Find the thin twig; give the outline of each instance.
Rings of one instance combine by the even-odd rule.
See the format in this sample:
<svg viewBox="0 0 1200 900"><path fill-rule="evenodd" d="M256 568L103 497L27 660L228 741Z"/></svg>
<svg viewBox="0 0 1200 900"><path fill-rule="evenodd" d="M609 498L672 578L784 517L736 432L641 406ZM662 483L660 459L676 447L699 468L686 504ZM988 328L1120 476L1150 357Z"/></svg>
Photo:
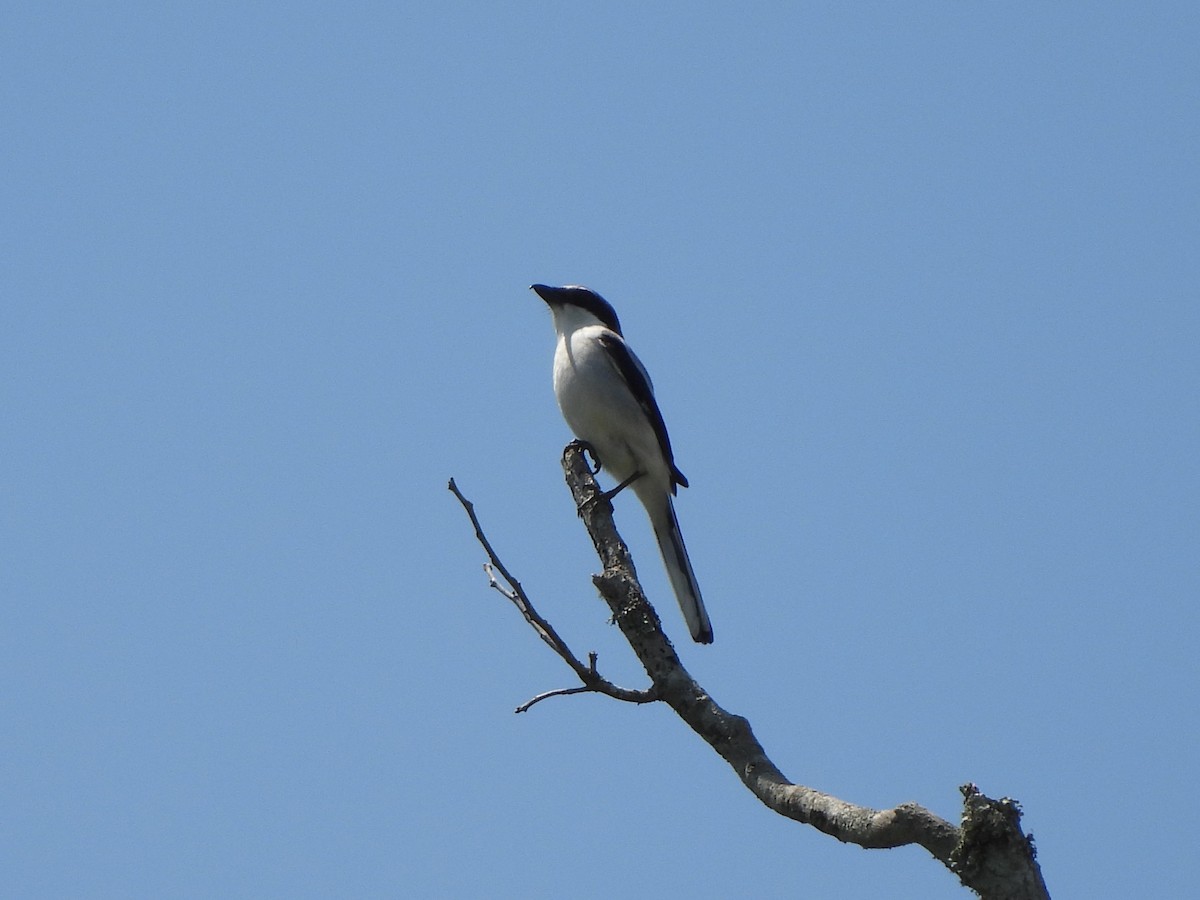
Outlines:
<svg viewBox="0 0 1200 900"><path fill-rule="evenodd" d="M539 701L551 696L589 692L600 693L626 702L637 703L651 702L659 698L657 689L637 690L623 688L600 676L597 670L597 653L589 652L587 665L577 657L549 622L538 613L518 580L514 578L500 559L487 538L475 513L473 503L463 496L452 477L447 486L466 511L474 528L476 537L490 559L484 566L490 585L512 602L543 641L571 667L582 683L580 687L547 692L536 697L517 708L516 712L523 712ZM494 576L497 571L509 587L505 588Z"/></svg>
<svg viewBox="0 0 1200 900"><path fill-rule="evenodd" d="M594 691L591 687L585 685L577 687L558 689L544 692L530 699L516 708L515 712L519 714L525 712L534 705L541 701L552 697L569 695Z"/></svg>

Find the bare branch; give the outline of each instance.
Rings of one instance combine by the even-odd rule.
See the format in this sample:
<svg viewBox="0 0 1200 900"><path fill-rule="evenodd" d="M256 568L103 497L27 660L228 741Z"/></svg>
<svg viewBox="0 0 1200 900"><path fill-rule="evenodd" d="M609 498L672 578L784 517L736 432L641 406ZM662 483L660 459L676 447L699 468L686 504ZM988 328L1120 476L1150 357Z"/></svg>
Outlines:
<svg viewBox="0 0 1200 900"><path fill-rule="evenodd" d="M568 484L604 569L592 579L653 684L648 691L633 692L614 687L595 674L595 654L586 667L570 653L547 622L534 612L524 592L498 562L469 505L451 480L450 488L468 511L478 537L498 571L513 588L511 598L538 632L572 667L584 686L542 693L517 709L522 711L551 696L589 692L601 692L632 703L662 699L731 766L746 787L769 809L844 841L868 848L888 848L914 844L923 847L958 876L961 882L988 900L1048 900L1049 896L1036 861L1032 841L1020 831L1020 811L1014 801L986 799L973 784L962 787L965 801L961 829L917 804L909 803L885 810L863 807L789 781L767 756L746 719L723 710L688 673L662 629L657 615L642 591L628 548L614 527L611 504L597 486L580 444L568 445L562 460Z"/></svg>
<svg viewBox="0 0 1200 900"><path fill-rule="evenodd" d="M511 574L495 552L483 531L474 510L474 505L460 492L453 478L449 482L448 487L466 511L475 531L476 536L490 560L483 566L491 586L512 602L542 640L571 667L582 682L581 687L547 692L516 708L517 713L526 711L537 702L550 696L589 692L600 693L625 702L644 703L658 699L656 689L640 691L620 687L603 678L597 671L597 655L592 652L586 665L578 659L550 623L537 612L520 583ZM509 587L502 586L494 576L498 571Z"/></svg>

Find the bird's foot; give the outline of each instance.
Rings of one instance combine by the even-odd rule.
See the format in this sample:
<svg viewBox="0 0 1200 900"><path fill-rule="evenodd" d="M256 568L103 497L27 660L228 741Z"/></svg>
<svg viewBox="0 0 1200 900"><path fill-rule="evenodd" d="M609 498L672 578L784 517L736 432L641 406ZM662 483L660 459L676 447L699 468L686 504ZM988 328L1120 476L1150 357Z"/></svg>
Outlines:
<svg viewBox="0 0 1200 900"><path fill-rule="evenodd" d="M571 445L577 448L584 454L585 462L587 461L587 456L591 456L595 466L591 470L593 475L600 473L602 463L598 454L595 449L589 442L579 439L572 441Z"/></svg>
<svg viewBox="0 0 1200 900"><path fill-rule="evenodd" d="M590 505L601 502L611 503L611 500L627 487L643 475L643 472L639 471L633 474L611 489L607 491L602 491L593 495L578 506L577 512L581 517L584 512Z"/></svg>

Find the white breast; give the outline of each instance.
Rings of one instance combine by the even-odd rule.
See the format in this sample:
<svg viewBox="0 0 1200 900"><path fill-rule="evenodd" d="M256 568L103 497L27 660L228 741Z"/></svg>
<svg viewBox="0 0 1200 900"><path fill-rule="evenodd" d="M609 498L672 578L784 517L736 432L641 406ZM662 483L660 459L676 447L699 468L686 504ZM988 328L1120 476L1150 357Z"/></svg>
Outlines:
<svg viewBox="0 0 1200 900"><path fill-rule="evenodd" d="M554 361L554 389L562 414L576 437L591 444L599 456L604 469L618 482L638 471L644 472L646 482L657 484L664 490L670 489L670 475L664 463L656 434L605 348L599 342L600 335L612 333L601 325L590 325L559 334Z"/></svg>

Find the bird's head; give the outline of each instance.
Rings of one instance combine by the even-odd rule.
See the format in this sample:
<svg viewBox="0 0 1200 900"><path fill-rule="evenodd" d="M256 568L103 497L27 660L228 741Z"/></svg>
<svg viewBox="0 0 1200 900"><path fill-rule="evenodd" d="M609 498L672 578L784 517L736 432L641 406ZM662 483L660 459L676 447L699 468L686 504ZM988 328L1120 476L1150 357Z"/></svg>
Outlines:
<svg viewBox="0 0 1200 900"><path fill-rule="evenodd" d="M568 285L557 287L541 284L534 284L530 287L540 298L544 300L555 314L556 322L564 311L587 315L618 334L622 334L617 314L611 305L597 293L581 285Z"/></svg>

